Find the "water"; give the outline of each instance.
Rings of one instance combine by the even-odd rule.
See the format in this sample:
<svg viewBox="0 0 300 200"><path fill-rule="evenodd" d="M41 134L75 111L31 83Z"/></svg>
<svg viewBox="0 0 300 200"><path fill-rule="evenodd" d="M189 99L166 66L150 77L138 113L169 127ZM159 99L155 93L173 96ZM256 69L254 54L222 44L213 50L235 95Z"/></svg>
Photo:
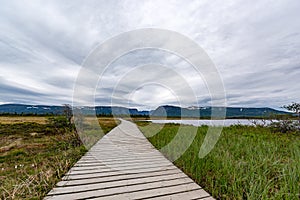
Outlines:
<svg viewBox="0 0 300 200"><path fill-rule="evenodd" d="M253 121L255 121L259 124L263 124L261 120L257 120L239 119L226 119L224 120L147 120L150 121L153 123L163 123L161 124L170 123L181 124L197 126L205 125L212 126L221 126L240 125L254 125ZM266 123L271 123L267 121Z"/></svg>

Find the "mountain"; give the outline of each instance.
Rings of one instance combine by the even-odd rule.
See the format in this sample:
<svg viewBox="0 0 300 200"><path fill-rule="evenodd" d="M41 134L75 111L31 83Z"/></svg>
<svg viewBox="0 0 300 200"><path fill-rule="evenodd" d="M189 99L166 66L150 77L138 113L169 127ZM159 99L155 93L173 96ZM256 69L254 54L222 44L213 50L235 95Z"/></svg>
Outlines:
<svg viewBox="0 0 300 200"><path fill-rule="evenodd" d="M130 108L115 106L97 106L95 107L84 107L78 108L80 113L87 114L94 114L96 111L96 115L134 115L149 116L149 111L140 111L134 108Z"/></svg>
<svg viewBox="0 0 300 200"><path fill-rule="evenodd" d="M4 105L0 105L0 114L10 114L39 115L59 115L64 113L65 106L60 106L38 105L34 105L12 104L2 104ZM129 108L113 106L114 107L108 106L98 106L94 107L84 106L86 107L75 108L77 109L82 113L84 114L91 115L96 113L98 115L113 115L111 114L120 115L149 115L149 111L138 111L137 109L133 108L134 109Z"/></svg>
<svg viewBox="0 0 300 200"><path fill-rule="evenodd" d="M193 107L183 108L175 106L165 105L166 106L161 106L156 109L155 110L150 112L150 115L153 116L160 117L158 116L178 117L182 116L183 117L204 117L206 118L211 117L212 111L214 111L215 117L222 117L222 112L223 114L225 109L226 113L226 117L229 118L236 118L259 117L267 117L272 115L276 115L291 114L283 111L279 111L271 108L266 107L260 108L255 108L233 107Z"/></svg>
<svg viewBox="0 0 300 200"><path fill-rule="evenodd" d="M176 106L164 105L166 106L160 106L156 109L151 111L140 111L134 108L130 108L115 106L104 106L88 107L90 106L80 107L76 108L76 110L83 114L90 115L94 114L101 115L127 115L148 116L161 117L165 116L172 117L202 117L207 118L211 117L212 110L214 111L215 117L221 116L222 112L226 109L226 117L229 118L265 117L273 115L291 114L287 112L280 111L270 108L254 108L232 107L193 107L183 108ZM39 115L58 115L63 114L64 110L64 106L35 105L11 104L0 105L0 114L10 114Z"/></svg>
<svg viewBox="0 0 300 200"><path fill-rule="evenodd" d="M4 105L0 105L0 114L6 114L4 113L11 114L33 114L44 115L51 114L58 115L63 113L63 106L57 106L39 105L32 105L14 104L2 104Z"/></svg>

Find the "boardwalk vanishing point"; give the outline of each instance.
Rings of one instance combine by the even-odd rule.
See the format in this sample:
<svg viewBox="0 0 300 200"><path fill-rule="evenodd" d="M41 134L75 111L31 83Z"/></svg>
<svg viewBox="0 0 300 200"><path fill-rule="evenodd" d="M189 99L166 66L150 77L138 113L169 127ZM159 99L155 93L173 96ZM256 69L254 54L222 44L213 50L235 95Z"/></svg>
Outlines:
<svg viewBox="0 0 300 200"><path fill-rule="evenodd" d="M211 200L215 199L204 190L153 147L139 130L136 125L128 121L121 120L121 124L115 128L96 143L70 170L56 186L47 195L45 199L50 200L63 199L61 200L76 199L94 199L107 200L146 199L167 200L171 199L190 200L194 199Z"/></svg>

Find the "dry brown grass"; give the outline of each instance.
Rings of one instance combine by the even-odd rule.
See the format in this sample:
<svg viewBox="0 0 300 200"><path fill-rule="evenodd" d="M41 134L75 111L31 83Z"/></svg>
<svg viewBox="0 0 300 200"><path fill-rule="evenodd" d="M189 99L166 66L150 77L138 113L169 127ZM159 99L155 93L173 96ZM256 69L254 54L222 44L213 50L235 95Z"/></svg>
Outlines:
<svg viewBox="0 0 300 200"><path fill-rule="evenodd" d="M0 123L7 124L21 123L28 122L33 122L41 124L46 124L48 119L47 117L39 116L9 116L0 116Z"/></svg>
<svg viewBox="0 0 300 200"><path fill-rule="evenodd" d="M117 125L120 124L120 120L110 117L101 117L97 119L99 120L98 121L100 125L104 132L105 133L106 133Z"/></svg>

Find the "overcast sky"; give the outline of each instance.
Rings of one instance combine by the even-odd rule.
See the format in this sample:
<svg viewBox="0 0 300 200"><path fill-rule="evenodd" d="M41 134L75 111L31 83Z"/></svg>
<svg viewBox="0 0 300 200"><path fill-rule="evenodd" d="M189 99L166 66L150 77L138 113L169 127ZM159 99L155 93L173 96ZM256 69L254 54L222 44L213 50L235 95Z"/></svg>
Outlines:
<svg viewBox="0 0 300 200"><path fill-rule="evenodd" d="M55 105L72 102L73 90L75 82L83 61L93 49L111 37L126 31L143 28L157 28L175 31L190 38L206 51L218 70L223 81L227 99L227 106L279 107L285 104L300 101L300 83L299 79L300 71L300 0L294 0L268 1L264 0L250 1L240 0L225 1L221 0L213 1L164 1L158 0L104 1L56 0L26 1L0 0L0 93L0 103L50 104ZM104 85L98 88L95 94L96 104L105 106L110 104L137 107L141 109L152 109L161 104L188 105L210 105L210 95L206 88L205 81L195 75L189 64L179 57L168 52L147 49L133 52L126 55L113 62L106 73L101 78ZM153 63L171 67L177 70L182 80L177 79L173 72L164 72L165 68L158 69L154 67L142 70L137 67ZM194 91L198 102L193 101L184 84L180 84L183 79ZM159 78L175 82L173 86L169 86L157 84ZM142 80L138 85L134 79ZM137 69L130 74L131 69Z"/></svg>

